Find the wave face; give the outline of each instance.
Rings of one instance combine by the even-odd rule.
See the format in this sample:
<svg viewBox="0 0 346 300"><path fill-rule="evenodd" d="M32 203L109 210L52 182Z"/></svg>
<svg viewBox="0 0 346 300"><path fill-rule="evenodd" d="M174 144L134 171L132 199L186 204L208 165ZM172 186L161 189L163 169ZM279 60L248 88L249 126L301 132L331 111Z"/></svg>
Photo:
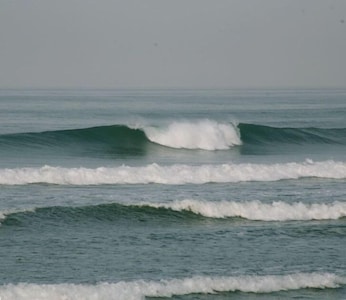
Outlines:
<svg viewBox="0 0 346 300"><path fill-rule="evenodd" d="M346 129L296 128L280 128L251 124L244 124L222 123L210 120L202 120L198 121L177 121L165 126L158 127L148 126L139 126L135 128L130 126L122 125L103 126L90 128L28 133L6 134L0 135L1 148L20 149L24 148L33 149L61 147L65 151L69 149L73 150L77 148L111 152L117 154L144 154L149 145L154 144L177 149L228 150L235 146L249 146L288 144L329 144L346 145Z"/></svg>
<svg viewBox="0 0 346 300"><path fill-rule="evenodd" d="M143 129L149 139L149 140L155 143L173 148L197 149L208 150L223 150L228 149L235 145L240 145L242 144L239 131L237 127L230 123L218 123L214 121L204 120L196 123L188 122L173 122L166 128L149 127Z"/></svg>
<svg viewBox="0 0 346 300"><path fill-rule="evenodd" d="M147 297L171 297L175 295L204 294L217 294L221 292L234 292L239 291L247 293L268 293L313 288L323 289L330 288L338 288L346 283L345 278L329 273L296 273L296 274L276 276L275 275L259 276L209 277L194 277L182 279L175 279L156 281L146 281L142 280L129 282L122 281L117 283L100 283L95 285L61 284L45 284L41 285L33 284L21 284L0 286L0 297L7 300L46 299L68 299L72 300L76 299L95 300L100 299L104 300L109 299L130 300L143 300Z"/></svg>
<svg viewBox="0 0 346 300"><path fill-rule="evenodd" d="M46 166L39 168L28 168L0 169L0 184L5 185L19 185L39 183L43 183L63 185L89 185L112 184L147 184L152 183L178 185L181 184L193 184L216 183L259 181L275 181L287 179L294 179L315 177L318 178L346 179L346 162L340 162L330 161L314 162L309 160L303 163L255 164L248 163L242 164L202 165L197 166L185 165L177 165L163 166L156 164L152 164L141 167L137 167L123 166L111 168L101 167L93 169L89 168L69 168Z"/></svg>
<svg viewBox="0 0 346 300"><path fill-rule="evenodd" d="M114 125L112 126L104 126L81 129L63 130L32 133L24 133L0 135L0 142L2 146L12 149L29 148L30 150L35 149L59 148L59 150L64 149L64 151L79 149L87 149L99 151L109 151L120 154L124 153L131 154L140 154L145 151L145 147L148 141L143 131L139 129L132 129L126 126L120 125Z"/></svg>

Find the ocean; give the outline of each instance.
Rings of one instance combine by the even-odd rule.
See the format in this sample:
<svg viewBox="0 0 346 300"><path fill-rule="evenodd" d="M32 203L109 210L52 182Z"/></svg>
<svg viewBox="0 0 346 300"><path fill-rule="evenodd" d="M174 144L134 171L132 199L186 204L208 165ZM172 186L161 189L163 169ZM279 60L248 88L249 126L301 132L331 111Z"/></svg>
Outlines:
<svg viewBox="0 0 346 300"><path fill-rule="evenodd" d="M346 89L124 89L110 90L84 89L1 89L0 96L0 300L41 299L118 299L123 300L164 299L216 299L346 299Z"/></svg>

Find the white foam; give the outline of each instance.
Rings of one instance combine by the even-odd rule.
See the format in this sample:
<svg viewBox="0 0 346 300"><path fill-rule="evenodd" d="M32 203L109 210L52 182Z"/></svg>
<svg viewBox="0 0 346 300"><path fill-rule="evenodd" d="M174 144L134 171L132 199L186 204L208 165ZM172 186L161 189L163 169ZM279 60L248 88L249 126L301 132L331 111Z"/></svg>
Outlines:
<svg viewBox="0 0 346 300"><path fill-rule="evenodd" d="M66 299L73 300L81 299L90 300L109 300L113 299L122 300L143 300L146 296L151 297L171 297L175 295L204 294L215 294L218 292L230 292L237 291L257 293L266 293L307 288L336 288L345 283L345 278L329 273L296 273L298 274L271 276L247 276L225 277L195 277L182 279L178 279L155 281L145 281L141 280L132 282L102 283L94 285L59 284L53 285L21 284L0 286L0 299L13 300L41 299L58 300Z"/></svg>
<svg viewBox="0 0 346 300"><path fill-rule="evenodd" d="M186 199L187 200L175 201L168 203L142 203L142 205L158 208L165 208L177 211L189 211L206 217L215 218L240 217L251 220L274 221L299 220L317 220L338 219L346 216L346 203L339 202L335 202L328 204L304 204L300 202L293 203L291 204L280 201L269 203L269 204L258 201L239 202L227 201L221 201L217 202L213 201L194 200Z"/></svg>
<svg viewBox="0 0 346 300"><path fill-rule="evenodd" d="M193 184L234 182L255 181L274 181L286 179L294 179L310 177L323 178L342 179L346 178L346 162L325 161L323 162L287 163L275 164L238 164L204 165L195 166L187 165L179 165L161 166L157 164L151 164L146 166L138 167L123 166L111 168L101 167L95 169L85 168L69 168L46 166L39 168L28 168L0 169L0 184L7 185L16 185L38 183L44 183L64 185L87 185L110 184L146 184L150 183L169 184Z"/></svg>
<svg viewBox="0 0 346 300"><path fill-rule="evenodd" d="M229 123L220 123L209 120L201 120L194 123L186 121L187 122L172 122L167 128L147 127L143 129L149 140L155 143L174 148L196 149L211 150L224 150L236 145L241 145L240 133L236 125Z"/></svg>

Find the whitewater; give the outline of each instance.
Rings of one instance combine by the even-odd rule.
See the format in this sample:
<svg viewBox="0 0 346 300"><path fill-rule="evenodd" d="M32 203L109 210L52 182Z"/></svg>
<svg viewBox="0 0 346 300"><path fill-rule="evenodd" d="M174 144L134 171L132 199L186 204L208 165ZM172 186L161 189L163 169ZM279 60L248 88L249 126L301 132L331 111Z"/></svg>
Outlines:
<svg viewBox="0 0 346 300"><path fill-rule="evenodd" d="M346 279L337 275L328 273L322 274L314 273L310 274L306 273L299 273L287 275L277 276L273 275L269 276L252 276L216 277L196 277L181 279L162 280L158 282L146 281L123 282L113 283L100 283L96 285L73 285L69 284L49 285L20 284L16 285L9 285L0 287L0 297L10 300L43 299L59 300L64 299L75 300L79 299L94 300L109 300L113 299L124 300L143 300L147 297L171 297L175 295L204 294L217 294L223 292L232 292L239 291L247 293L268 293L282 291L317 288L320 289L337 288L346 283Z"/></svg>
<svg viewBox="0 0 346 300"><path fill-rule="evenodd" d="M250 220L271 221L307 220L320 220L337 219L346 217L346 203L338 202L334 202L330 204L326 203L319 203L305 204L300 202L292 203L292 204L279 201L268 203L264 203L260 201L246 201L242 202L228 201L209 201L190 199L185 199L183 200L177 200L170 203L142 203L139 205L151 207L171 209L175 211L187 211L210 218L220 218L239 217Z"/></svg>
<svg viewBox="0 0 346 300"><path fill-rule="evenodd" d="M156 164L152 164L141 167L122 166L113 168L101 167L95 169L83 168L72 168L45 166L38 168L28 168L0 169L0 184L5 185L18 185L38 183L44 183L66 185L87 185L110 184L147 184L151 183L166 184L194 184L215 183L236 182L259 181L274 181L288 179L310 178L309 177L321 178L346 179L346 163L342 162L329 161L315 162L308 160L302 163L264 164L238 164L204 165L197 166L185 165L179 165L163 166Z"/></svg>
<svg viewBox="0 0 346 300"><path fill-rule="evenodd" d="M165 146L175 148L177 148L211 150L223 150L231 148L233 146L242 144L239 129L237 128L237 124L229 123L220 123L210 120L202 120L197 122L179 121L172 122L166 127L144 127L143 129L149 140L155 143Z"/></svg>

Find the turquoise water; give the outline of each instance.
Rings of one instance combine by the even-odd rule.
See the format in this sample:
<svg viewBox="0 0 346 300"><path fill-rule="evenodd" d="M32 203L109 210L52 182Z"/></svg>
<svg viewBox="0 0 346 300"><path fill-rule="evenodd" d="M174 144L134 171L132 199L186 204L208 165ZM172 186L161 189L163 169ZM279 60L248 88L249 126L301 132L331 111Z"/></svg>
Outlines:
<svg viewBox="0 0 346 300"><path fill-rule="evenodd" d="M0 277L0 299L293 299L346 299L346 194L345 189L346 167L346 90L318 90L0 90L0 255L2 262Z"/></svg>

